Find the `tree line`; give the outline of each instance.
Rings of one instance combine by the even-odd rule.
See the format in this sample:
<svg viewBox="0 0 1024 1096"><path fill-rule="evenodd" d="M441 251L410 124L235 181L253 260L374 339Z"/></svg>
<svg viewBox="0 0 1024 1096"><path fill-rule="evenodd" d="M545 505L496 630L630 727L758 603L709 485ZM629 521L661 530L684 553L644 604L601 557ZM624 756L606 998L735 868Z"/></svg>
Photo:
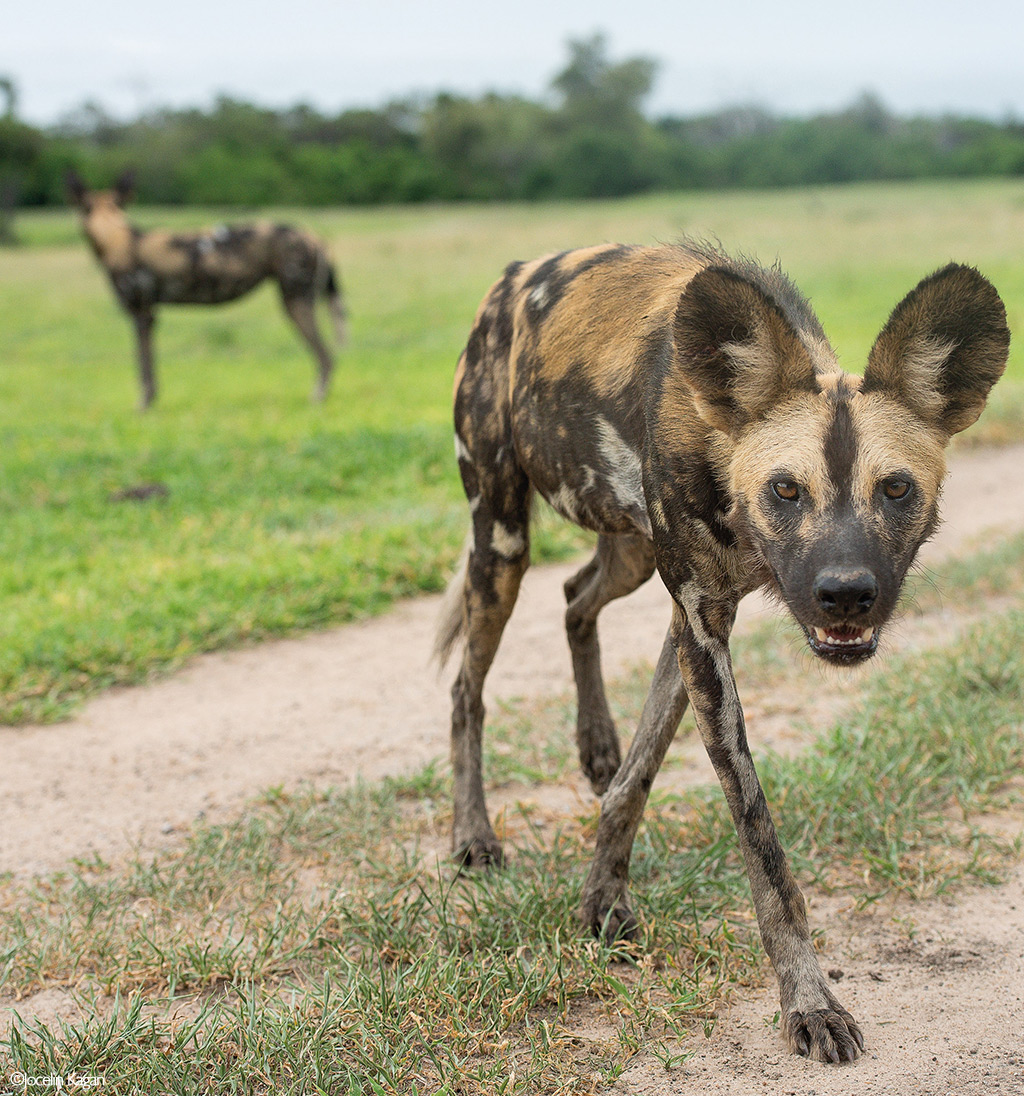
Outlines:
<svg viewBox="0 0 1024 1096"><path fill-rule="evenodd" d="M3 208L54 205L64 202L64 178L71 168L95 185L106 185L128 166L135 169L139 199L147 203L233 206L370 204L426 201L613 197L653 190L783 186L913 178L1024 175L1024 124L1014 119L999 122L967 117L898 117L868 93L844 109L803 118L787 117L759 107L733 107L694 117L648 117L642 109L656 79L657 63L644 57L612 62L602 36L569 43L567 61L543 101L494 92L474 98L447 93L330 115L303 104L279 111L223 96L206 109L155 109L127 121L116 120L95 104L87 104L51 128L37 129L18 119L14 84L0 78L0 93L7 101L0 118L0 234Z"/></svg>

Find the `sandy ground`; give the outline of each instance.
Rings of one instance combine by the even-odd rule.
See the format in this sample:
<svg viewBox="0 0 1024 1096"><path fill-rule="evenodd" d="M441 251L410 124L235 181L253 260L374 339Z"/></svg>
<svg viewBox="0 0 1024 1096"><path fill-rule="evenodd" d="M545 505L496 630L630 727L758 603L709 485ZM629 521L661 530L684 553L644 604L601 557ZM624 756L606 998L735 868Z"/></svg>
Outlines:
<svg viewBox="0 0 1024 1096"><path fill-rule="evenodd" d="M134 848L151 849L173 840L198 817L214 818L239 811L246 800L269 785L332 784L399 773L447 753L448 685L428 662L439 599L426 598L402 604L382 618L300 638L202 657L173 677L144 687L116 690L92 700L74 720L48 727L0 728L0 763L6 794L0 798L0 869L22 877L58 867L74 856L114 858ZM735 1004L685 1069L638 1066L617 1087L620 1092L659 1094L673 1092L803 1094L869 1092L908 1094L1024 1093L1024 874L1006 886L962 895L953 903L922 903L898 912L918 926L909 940L904 921L876 908L867 916L812 906L812 922L830 924L824 967L844 971L837 992L863 1024L869 1051L856 1065L833 1069L791 1058L766 1020L777 1010L774 986ZM945 490L945 524L920 558L926 564L1024 527L1024 446L954 455ZM529 574L489 681L489 701L565 693L572 680L562 623L561 585L574 566L534 568ZM608 678L657 655L669 616L667 596L656 579L602 615L602 648ZM788 720L748 706L750 740L785 739ZM750 598L741 609L740 628L769 610ZM19 1004L19 1012L53 1013L44 994ZM709 775L696 744L687 741L695 779ZM955 593L946 610L926 626L946 628L955 617ZM915 641L909 621L891 645Z"/></svg>
<svg viewBox="0 0 1024 1096"><path fill-rule="evenodd" d="M812 923L829 925L828 941L821 959L823 968L837 980L833 989L862 1025L867 1051L857 1062L836 1068L790 1055L771 1023L779 1006L774 984L733 1003L708 1040L696 1039L697 1055L669 1074L658 1064L645 1063L627 1072L613 1091L634 1096L663 1096L682 1092L713 1096L1013 1096L1024 1093L1024 1052L1020 1034L1024 1025L1024 871L1018 870L1006 885L962 893L954 900L908 903L855 915L831 902L809 904Z"/></svg>

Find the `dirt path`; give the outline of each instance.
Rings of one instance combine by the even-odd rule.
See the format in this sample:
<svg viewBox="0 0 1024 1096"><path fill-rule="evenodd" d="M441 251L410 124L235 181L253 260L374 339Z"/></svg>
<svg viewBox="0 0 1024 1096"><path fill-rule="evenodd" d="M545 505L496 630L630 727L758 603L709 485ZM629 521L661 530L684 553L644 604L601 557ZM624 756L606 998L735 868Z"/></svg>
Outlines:
<svg viewBox="0 0 1024 1096"><path fill-rule="evenodd" d="M402 604L385 617L323 633L202 657L174 677L140 688L116 690L92 700L73 721L52 727L0 728L0 763L6 794L0 798L0 870L24 876L58 867L72 857L115 857L134 847L155 848L198 818L236 812L245 800L268 786L340 782L399 773L447 752L448 686L427 663L439 599L428 598ZM637 1073L621 1091L660 1094L687 1088L708 1093L844 1093L856 1090L902 1093L1024 1092L1024 1071L1016 1037L1024 1020L1024 879L1006 888L964 898L954 907L914 906L913 916L933 925L903 951L890 917L840 921L849 939L832 930L826 964L845 969L844 996L867 1021L870 1055L854 1068L837 1072L791 1060L761 1020L775 1012L772 991L735 1007L681 1082L678 1074ZM572 681L562 624L561 584L575 567L559 566L532 569L488 683L490 699L563 693ZM954 456L945 493L945 525L920 557L926 563L1024 525L1024 446ZM669 616L667 596L656 579L602 615L602 648L609 678L641 660L655 661ZM750 598L741 609L741 625L768 610ZM758 742L758 713L748 710L751 740ZM897 1087L893 1069L904 1072L911 1087ZM949 959L950 940L968 960ZM946 955L939 970L932 957Z"/></svg>

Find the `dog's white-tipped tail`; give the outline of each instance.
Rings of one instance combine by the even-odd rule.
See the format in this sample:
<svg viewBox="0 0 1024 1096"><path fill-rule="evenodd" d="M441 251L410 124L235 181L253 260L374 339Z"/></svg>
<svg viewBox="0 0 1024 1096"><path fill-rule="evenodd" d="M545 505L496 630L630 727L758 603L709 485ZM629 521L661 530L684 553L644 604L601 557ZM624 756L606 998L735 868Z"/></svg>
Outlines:
<svg viewBox="0 0 1024 1096"><path fill-rule="evenodd" d="M347 311L340 281L332 264L328 262L324 292L328 304L337 348L343 347L347 340Z"/></svg>
<svg viewBox="0 0 1024 1096"><path fill-rule="evenodd" d="M432 656L438 665L438 671L442 670L464 634L465 628L465 587L471 540L467 538L457 569L446 589L438 619L438 624Z"/></svg>

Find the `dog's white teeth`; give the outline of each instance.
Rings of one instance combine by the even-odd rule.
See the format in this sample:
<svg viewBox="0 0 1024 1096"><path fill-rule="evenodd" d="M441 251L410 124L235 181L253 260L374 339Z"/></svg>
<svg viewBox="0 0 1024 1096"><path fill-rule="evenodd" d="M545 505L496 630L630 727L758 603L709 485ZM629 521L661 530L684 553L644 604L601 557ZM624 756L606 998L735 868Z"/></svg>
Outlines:
<svg viewBox="0 0 1024 1096"><path fill-rule="evenodd" d="M824 629L815 626L814 631L817 642L834 646L857 646L864 645L870 642L874 633L874 627L869 627L849 637L841 637L832 636Z"/></svg>

